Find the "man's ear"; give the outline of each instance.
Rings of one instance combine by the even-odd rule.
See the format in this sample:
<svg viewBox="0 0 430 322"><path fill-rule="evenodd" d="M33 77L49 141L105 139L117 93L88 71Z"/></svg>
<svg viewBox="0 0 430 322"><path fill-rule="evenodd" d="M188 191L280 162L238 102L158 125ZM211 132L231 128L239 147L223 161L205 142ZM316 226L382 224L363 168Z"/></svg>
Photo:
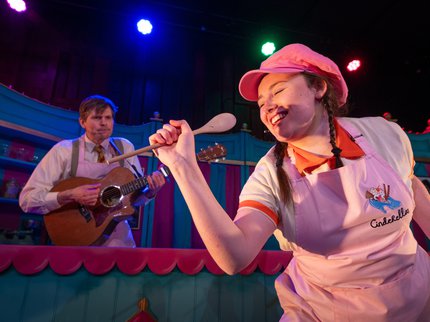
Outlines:
<svg viewBox="0 0 430 322"><path fill-rule="evenodd" d="M85 129L85 121L81 118L79 118L79 123L82 128Z"/></svg>
<svg viewBox="0 0 430 322"><path fill-rule="evenodd" d="M327 83L325 80L321 80L317 85L315 88L315 95L316 99L321 100L324 96L327 91Z"/></svg>

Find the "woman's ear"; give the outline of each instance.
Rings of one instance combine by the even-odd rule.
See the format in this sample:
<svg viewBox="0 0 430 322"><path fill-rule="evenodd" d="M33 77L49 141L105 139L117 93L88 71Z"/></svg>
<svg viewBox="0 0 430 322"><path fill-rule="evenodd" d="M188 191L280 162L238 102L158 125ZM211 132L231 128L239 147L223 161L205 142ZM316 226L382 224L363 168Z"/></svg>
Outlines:
<svg viewBox="0 0 430 322"><path fill-rule="evenodd" d="M315 96L317 100L321 100L324 96L327 91L327 82L324 80L322 80L316 84L315 91L316 89Z"/></svg>

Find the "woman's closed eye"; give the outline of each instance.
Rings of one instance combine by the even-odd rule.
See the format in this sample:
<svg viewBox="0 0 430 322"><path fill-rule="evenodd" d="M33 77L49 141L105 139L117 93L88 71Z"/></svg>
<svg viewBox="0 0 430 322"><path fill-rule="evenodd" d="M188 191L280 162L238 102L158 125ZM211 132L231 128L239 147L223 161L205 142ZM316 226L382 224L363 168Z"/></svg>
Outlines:
<svg viewBox="0 0 430 322"><path fill-rule="evenodd" d="M273 96L275 96L283 91L285 88L279 88L275 90L274 89Z"/></svg>

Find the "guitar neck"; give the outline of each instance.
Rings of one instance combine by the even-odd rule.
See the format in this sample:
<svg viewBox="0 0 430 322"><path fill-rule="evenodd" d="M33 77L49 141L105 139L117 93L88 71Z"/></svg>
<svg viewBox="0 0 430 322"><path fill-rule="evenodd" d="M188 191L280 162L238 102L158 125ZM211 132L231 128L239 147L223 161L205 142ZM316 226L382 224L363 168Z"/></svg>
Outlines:
<svg viewBox="0 0 430 322"><path fill-rule="evenodd" d="M132 181L120 186L121 192L124 196L138 190L148 187L148 183L147 179L148 175L142 177L140 177ZM170 171L167 166L163 166L159 168L159 170L167 180L170 173Z"/></svg>
<svg viewBox="0 0 430 322"><path fill-rule="evenodd" d="M120 186L121 193L124 195L126 195L138 190L139 190L147 186L148 185L147 176L145 176L136 179L132 181Z"/></svg>

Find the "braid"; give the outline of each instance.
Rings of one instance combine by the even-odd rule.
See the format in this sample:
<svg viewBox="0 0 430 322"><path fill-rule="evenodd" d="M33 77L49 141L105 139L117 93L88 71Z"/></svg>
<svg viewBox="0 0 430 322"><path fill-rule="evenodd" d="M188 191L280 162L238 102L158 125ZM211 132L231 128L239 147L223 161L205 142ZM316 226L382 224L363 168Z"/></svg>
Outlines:
<svg viewBox="0 0 430 322"><path fill-rule="evenodd" d="M277 176L279 184L281 199L286 204L292 202L291 187L290 179L287 174L284 170L282 166L288 144L286 143L277 142L274 149L274 155L276 159L276 166Z"/></svg>
<svg viewBox="0 0 430 322"><path fill-rule="evenodd" d="M321 102L325 108L327 112L328 116L329 127L330 143L332 147L331 151L335 158L335 165L337 169L343 166L343 164L340 155L342 151L336 144L336 132L334 124L334 120L335 114L339 115L347 112L347 107L344 105L341 109L338 103L335 91L331 82L327 79L325 79L327 85L327 89L326 93L323 97ZM307 80L309 85L317 87L318 85L324 78L311 74L305 73L305 77Z"/></svg>
<svg viewBox="0 0 430 322"><path fill-rule="evenodd" d="M332 149L331 151L335 157L335 164L336 168L339 168L343 166L343 163L340 156L342 150L336 145L336 133L334 123L334 115L333 110L329 104L325 104L328 115L329 124L330 142L331 146L332 144Z"/></svg>

